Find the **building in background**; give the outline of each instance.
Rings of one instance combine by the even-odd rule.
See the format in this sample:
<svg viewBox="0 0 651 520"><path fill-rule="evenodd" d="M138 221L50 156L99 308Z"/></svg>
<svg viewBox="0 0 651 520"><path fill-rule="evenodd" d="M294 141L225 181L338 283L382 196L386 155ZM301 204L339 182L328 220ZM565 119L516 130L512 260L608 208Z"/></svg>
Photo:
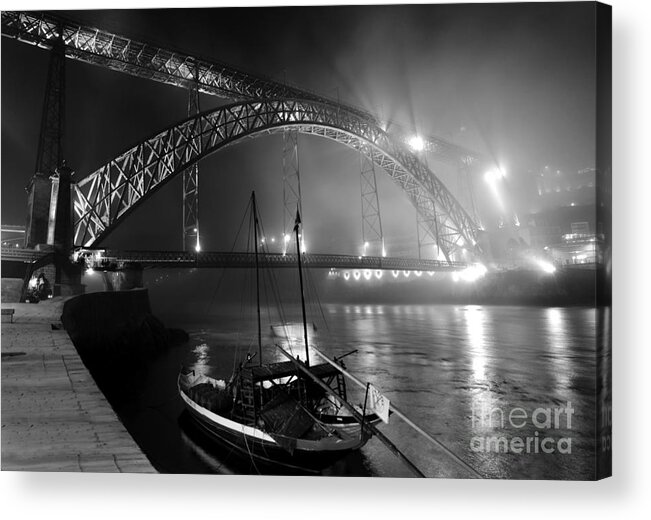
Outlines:
<svg viewBox="0 0 651 520"><path fill-rule="evenodd" d="M561 206L575 206L595 204L595 189L597 172L595 168L587 168L574 172L568 173L547 165L534 174L537 192L534 205L537 209L546 209Z"/></svg>
<svg viewBox="0 0 651 520"><path fill-rule="evenodd" d="M597 171L593 168L586 168L570 174L547 165L534 175L536 190L531 207L536 209L522 218L521 236L533 251L543 254L558 266L587 266L603 263L604 231L597 219L596 195Z"/></svg>

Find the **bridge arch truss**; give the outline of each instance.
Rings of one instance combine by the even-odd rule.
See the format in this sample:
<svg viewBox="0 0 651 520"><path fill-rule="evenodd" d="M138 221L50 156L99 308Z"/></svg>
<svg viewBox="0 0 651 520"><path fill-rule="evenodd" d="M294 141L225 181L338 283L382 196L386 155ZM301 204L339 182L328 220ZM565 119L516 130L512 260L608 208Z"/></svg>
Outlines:
<svg viewBox="0 0 651 520"><path fill-rule="evenodd" d="M129 213L172 178L205 157L240 140L292 128L302 133L321 136L338 142L361 152L387 173L404 191L420 215L431 224L431 233L447 261L460 260L464 250L476 258L483 255L477 243L479 229L472 219L439 179L403 142L384 132L374 119L332 104L300 99L270 99L239 102L195 115L160 132L123 153L76 184L73 200L75 245L85 247L97 246Z"/></svg>

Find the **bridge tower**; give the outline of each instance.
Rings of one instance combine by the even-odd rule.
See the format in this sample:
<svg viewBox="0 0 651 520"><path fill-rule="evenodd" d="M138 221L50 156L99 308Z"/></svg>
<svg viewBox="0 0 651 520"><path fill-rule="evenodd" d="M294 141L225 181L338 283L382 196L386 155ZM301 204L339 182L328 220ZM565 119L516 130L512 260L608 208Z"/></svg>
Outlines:
<svg viewBox="0 0 651 520"><path fill-rule="evenodd" d="M50 204L52 196L52 189L50 178L63 163L63 141L65 106L65 55L63 45L60 39L52 47L42 112L40 133L35 172L26 188L28 195L28 212L26 220L25 247L32 248L39 244L47 244L50 224Z"/></svg>
<svg viewBox="0 0 651 520"><path fill-rule="evenodd" d="M198 176L199 170L198 163L195 164L183 172L183 249L186 251L201 251L199 233L198 202ZM200 112L198 81L198 74L195 69L195 82L189 87L188 110L188 116L194 116ZM201 146L200 139L197 139L197 146Z"/></svg>
<svg viewBox="0 0 651 520"><path fill-rule="evenodd" d="M70 258L73 242L72 193L74 183L72 170L67 167L64 158L65 102L65 53L60 26L57 39L52 46L43 106L35 172L27 187L28 197L28 213L26 221L25 247L32 248L46 244L53 253L53 260L51 264L42 265L39 270L50 271L50 276L54 275L54 295L67 295L78 294L84 290L81 284L81 266L71 263ZM26 285L30 275L36 274L32 266L26 274L21 299L24 300Z"/></svg>
<svg viewBox="0 0 651 520"><path fill-rule="evenodd" d="M360 147L360 175L361 197L362 221L362 256L372 255L386 257L386 252L382 228L379 199L377 189L375 168L375 164L369 157L371 153L367 144Z"/></svg>
<svg viewBox="0 0 651 520"><path fill-rule="evenodd" d="M289 252L292 235L297 209L303 218L300 178L298 147L298 134L297 130L287 129L283 131L283 150L282 155L283 177L283 205L284 209L283 220L283 226L282 249L283 253ZM304 226L302 226L301 235L301 250L305 252Z"/></svg>

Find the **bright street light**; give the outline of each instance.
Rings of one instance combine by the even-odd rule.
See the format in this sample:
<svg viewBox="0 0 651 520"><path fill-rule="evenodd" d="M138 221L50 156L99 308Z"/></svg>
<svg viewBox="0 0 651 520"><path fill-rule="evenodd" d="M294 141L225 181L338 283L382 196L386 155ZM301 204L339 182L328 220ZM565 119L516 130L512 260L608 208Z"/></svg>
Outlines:
<svg viewBox="0 0 651 520"><path fill-rule="evenodd" d="M505 177L505 176L501 169L497 168L489 170L485 173L484 177L486 181L490 184L492 184L496 182Z"/></svg>
<svg viewBox="0 0 651 520"><path fill-rule="evenodd" d="M409 138L408 143L408 144L411 148L413 150L417 152L423 151L425 148L425 142L422 137L416 135Z"/></svg>
<svg viewBox="0 0 651 520"><path fill-rule="evenodd" d="M543 260L537 260L536 262L539 268L544 272L550 274L554 273L556 271L556 267L551 263Z"/></svg>
<svg viewBox="0 0 651 520"><path fill-rule="evenodd" d="M487 272L487 268L482 264L476 263L478 264L472 264L462 271L452 273L452 280L457 283L460 280L472 283L485 276Z"/></svg>

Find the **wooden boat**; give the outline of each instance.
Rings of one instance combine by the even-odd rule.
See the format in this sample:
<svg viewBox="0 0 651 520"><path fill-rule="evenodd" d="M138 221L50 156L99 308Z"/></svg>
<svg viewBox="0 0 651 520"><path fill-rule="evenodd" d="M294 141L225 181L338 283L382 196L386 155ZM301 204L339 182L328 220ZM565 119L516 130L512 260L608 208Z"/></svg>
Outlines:
<svg viewBox="0 0 651 520"><path fill-rule="evenodd" d="M179 391L187 409L200 428L217 440L258 461L298 469L318 469L330 465L338 458L364 445L371 436L352 415L326 413L319 415L318 409L326 398L320 390L304 378L299 377L288 383L276 382L297 375L296 367L291 361L257 366L242 366L230 385L210 377L183 371L179 377ZM327 364L310 366L311 373L325 381L338 377L338 372ZM368 414L366 420L376 422L379 418L374 414Z"/></svg>
<svg viewBox="0 0 651 520"><path fill-rule="evenodd" d="M372 425L381 420L378 416L348 402L344 375L330 363L310 365L301 264L300 241L298 237L300 218L298 211L295 228L298 256L298 270L300 280L306 362L288 356L287 362L262 363L262 341L260 319L260 308L258 250L258 216L253 193L252 206L255 239L258 324L258 352L249 356L235 371L228 382L183 369L178 378L178 389L184 405L195 422L207 435L257 462L293 469L320 469L328 466L351 451L362 447L376 430ZM340 359L338 365L344 366Z"/></svg>

